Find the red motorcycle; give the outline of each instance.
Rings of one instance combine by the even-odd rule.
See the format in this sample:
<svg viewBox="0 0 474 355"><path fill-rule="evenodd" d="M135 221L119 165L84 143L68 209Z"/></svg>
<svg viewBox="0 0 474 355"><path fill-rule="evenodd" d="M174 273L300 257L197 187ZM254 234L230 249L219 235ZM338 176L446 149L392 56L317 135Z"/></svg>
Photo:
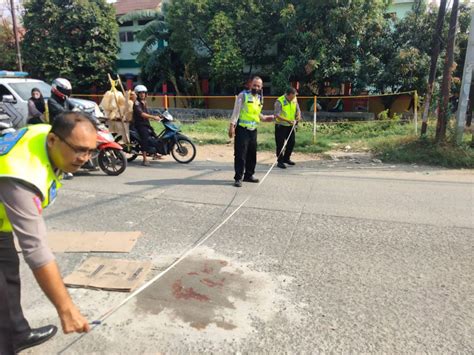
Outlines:
<svg viewBox="0 0 474 355"><path fill-rule="evenodd" d="M99 123L97 134L97 149L87 164L94 167L98 165L102 171L109 175L115 176L119 175L125 171L127 164L127 160L121 145L115 142L114 138L105 125ZM84 168L89 168L85 166Z"/></svg>

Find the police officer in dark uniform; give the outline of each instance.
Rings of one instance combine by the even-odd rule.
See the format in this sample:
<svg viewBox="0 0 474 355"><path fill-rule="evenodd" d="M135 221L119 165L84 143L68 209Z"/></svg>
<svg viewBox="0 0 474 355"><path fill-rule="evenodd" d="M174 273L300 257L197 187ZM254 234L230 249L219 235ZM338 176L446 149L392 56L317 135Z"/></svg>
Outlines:
<svg viewBox="0 0 474 355"><path fill-rule="evenodd" d="M235 171L234 180L234 186L241 187L243 181L256 183L260 180L254 177L255 168L257 160L257 126L260 121L269 121L273 119L273 115L262 115L261 113L263 106L263 98L262 94L263 82L260 77L254 77L251 82L250 89L242 91L237 97L234 108L229 129L229 138L235 137L234 148L234 167Z"/></svg>

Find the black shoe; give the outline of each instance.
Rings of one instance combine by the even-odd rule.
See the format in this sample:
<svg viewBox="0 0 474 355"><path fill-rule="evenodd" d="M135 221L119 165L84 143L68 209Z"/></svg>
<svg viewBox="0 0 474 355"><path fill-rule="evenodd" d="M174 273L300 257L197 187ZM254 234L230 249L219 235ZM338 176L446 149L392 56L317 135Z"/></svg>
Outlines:
<svg viewBox="0 0 474 355"><path fill-rule="evenodd" d="M253 176L249 176L251 177L246 177L242 180L246 182L257 183L259 182L259 179L258 179Z"/></svg>
<svg viewBox="0 0 474 355"><path fill-rule="evenodd" d="M278 162L277 167L281 168L282 169L286 169L287 168L285 164L282 162Z"/></svg>
<svg viewBox="0 0 474 355"><path fill-rule="evenodd" d="M63 174L63 179L66 180L70 180L74 178L73 174L71 173L67 173L67 172Z"/></svg>
<svg viewBox="0 0 474 355"><path fill-rule="evenodd" d="M284 163L289 165L294 166L296 163L290 160L286 160L288 161L284 161Z"/></svg>
<svg viewBox="0 0 474 355"><path fill-rule="evenodd" d="M236 187L242 187L242 180L235 180L234 185Z"/></svg>
<svg viewBox="0 0 474 355"><path fill-rule="evenodd" d="M17 353L28 348L39 345L45 342L51 338L55 335L57 331L57 327L53 325L49 325L40 328L32 329L23 339L19 341L16 347L15 352Z"/></svg>

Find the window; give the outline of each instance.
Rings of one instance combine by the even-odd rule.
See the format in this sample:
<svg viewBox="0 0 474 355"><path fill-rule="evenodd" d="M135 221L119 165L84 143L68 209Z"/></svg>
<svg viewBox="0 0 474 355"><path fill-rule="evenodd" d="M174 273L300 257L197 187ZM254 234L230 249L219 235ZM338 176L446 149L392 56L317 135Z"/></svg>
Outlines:
<svg viewBox="0 0 474 355"><path fill-rule="evenodd" d="M0 85L0 101L2 100L4 95L12 95L12 94L4 85Z"/></svg>
<svg viewBox="0 0 474 355"><path fill-rule="evenodd" d="M134 32L130 31L125 31L127 32L119 32L120 42L133 42L134 40Z"/></svg>
<svg viewBox="0 0 474 355"><path fill-rule="evenodd" d="M42 94L44 98L49 98L51 90L51 86L45 82L39 81L26 81L24 82L17 82L9 84L14 91L24 100L27 101L31 96L31 92L33 88L39 89Z"/></svg>
<svg viewBox="0 0 474 355"><path fill-rule="evenodd" d="M145 25L151 21L153 20L149 19L146 19L144 20L140 20L138 21L138 25L141 26Z"/></svg>
<svg viewBox="0 0 474 355"><path fill-rule="evenodd" d="M128 27L133 26L133 21L125 21L127 22L119 23L119 27Z"/></svg>

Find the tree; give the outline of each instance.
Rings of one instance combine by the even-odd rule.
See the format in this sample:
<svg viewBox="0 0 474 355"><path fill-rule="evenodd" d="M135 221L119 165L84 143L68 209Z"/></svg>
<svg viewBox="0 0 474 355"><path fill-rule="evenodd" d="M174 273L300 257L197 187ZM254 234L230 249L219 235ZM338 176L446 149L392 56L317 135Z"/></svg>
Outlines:
<svg viewBox="0 0 474 355"><path fill-rule="evenodd" d="M104 0L30 0L25 3L25 10L23 21L26 32L22 44L26 67L32 75L47 80L51 80L59 76L66 77L73 83L75 91L85 90L94 85L105 87L108 83L107 73L113 72L118 49L118 28L113 7Z"/></svg>
<svg viewBox="0 0 474 355"><path fill-rule="evenodd" d="M453 0L453 5L451 10L450 25L448 35L446 53L441 90L441 97L436 130L436 136L435 138L437 142L441 142L445 140L448 117L449 116L448 109L450 94L450 85L451 87L454 59L454 54L457 25L458 16L459 0Z"/></svg>
<svg viewBox="0 0 474 355"><path fill-rule="evenodd" d="M278 26L280 33L276 35L278 50L277 61L274 67L273 81L282 90L289 80L299 80L303 85L303 92L315 94L319 94L326 81L336 85L347 82L354 82L358 88L371 84L371 73L365 67L366 63L377 72L379 50L373 51L376 46L373 42L378 33L384 32L389 24L383 15L388 5L388 1L378 0L364 1L360 0L348 1L322 1L303 0L284 6L280 12ZM362 68L363 72L362 77L357 76Z"/></svg>
<svg viewBox="0 0 474 355"><path fill-rule="evenodd" d="M7 70L16 70L16 54L15 41L12 26L6 19L0 18L0 69Z"/></svg>
<svg viewBox="0 0 474 355"><path fill-rule="evenodd" d="M428 82L426 92L426 96L424 102L424 106L422 118L422 122L421 135L425 135L427 130L428 117L431 101L431 97L433 92L433 88L436 76L438 58L440 53L441 39L446 8L446 4L447 0L441 0L440 5L438 12L436 25L433 31L432 38L432 48L430 69Z"/></svg>

